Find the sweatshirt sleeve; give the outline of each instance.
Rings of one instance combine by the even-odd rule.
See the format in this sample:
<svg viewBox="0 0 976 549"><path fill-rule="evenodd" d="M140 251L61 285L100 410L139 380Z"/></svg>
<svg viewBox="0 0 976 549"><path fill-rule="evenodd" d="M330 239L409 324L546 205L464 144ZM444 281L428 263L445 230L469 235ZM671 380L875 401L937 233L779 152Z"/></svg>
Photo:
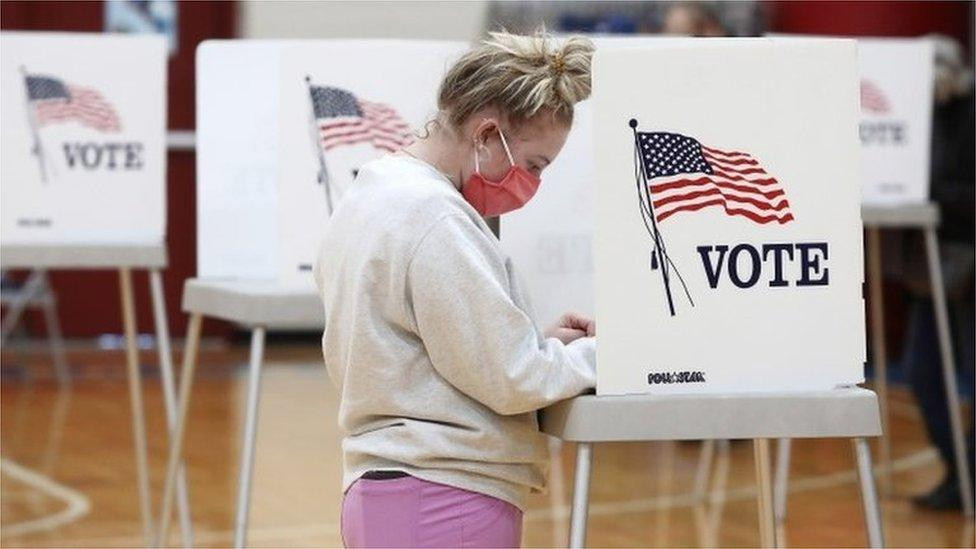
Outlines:
<svg viewBox="0 0 976 549"><path fill-rule="evenodd" d="M555 338L542 338L530 317L512 300L504 260L489 237L463 215L445 217L436 223L418 244L407 268L407 296L419 335L437 372L459 390L498 413L505 415L529 412L578 394L595 385L595 338L581 338L567 345Z"/></svg>

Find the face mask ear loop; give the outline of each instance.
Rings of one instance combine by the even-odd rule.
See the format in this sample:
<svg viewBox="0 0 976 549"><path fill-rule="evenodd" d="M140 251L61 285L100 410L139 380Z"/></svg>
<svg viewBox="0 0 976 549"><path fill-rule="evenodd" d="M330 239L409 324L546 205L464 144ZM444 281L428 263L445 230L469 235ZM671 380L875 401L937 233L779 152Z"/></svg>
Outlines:
<svg viewBox="0 0 976 549"><path fill-rule="evenodd" d="M478 152L478 148L483 145L476 143L474 150L474 154L475 172L476 174L480 175L480 165Z"/></svg>
<svg viewBox="0 0 976 549"><path fill-rule="evenodd" d="M515 166L512 154L511 153L504 136L499 126L498 131L505 151L510 163L513 167Z"/></svg>

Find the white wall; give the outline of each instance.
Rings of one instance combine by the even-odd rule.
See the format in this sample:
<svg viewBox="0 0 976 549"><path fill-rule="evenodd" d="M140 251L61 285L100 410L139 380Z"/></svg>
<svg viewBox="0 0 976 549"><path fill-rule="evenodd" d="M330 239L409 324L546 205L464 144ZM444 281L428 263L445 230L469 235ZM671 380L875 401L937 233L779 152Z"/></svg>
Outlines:
<svg viewBox="0 0 976 549"><path fill-rule="evenodd" d="M238 29L240 38L397 38L473 40L484 30L487 4L484 0L470 1L282 1L261 0L240 2Z"/></svg>

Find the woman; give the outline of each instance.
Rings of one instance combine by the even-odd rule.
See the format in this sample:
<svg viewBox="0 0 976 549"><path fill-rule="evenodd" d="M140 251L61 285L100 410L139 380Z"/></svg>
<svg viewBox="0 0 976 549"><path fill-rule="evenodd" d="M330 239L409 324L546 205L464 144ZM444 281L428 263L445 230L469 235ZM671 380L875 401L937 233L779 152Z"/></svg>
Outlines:
<svg viewBox="0 0 976 549"><path fill-rule="evenodd" d="M540 335L512 266L483 219L515 210L533 197L542 172L561 150L571 126L574 104L590 95L591 42L575 37L554 48L547 37L495 33L450 68L439 90L438 114L423 138L401 151L366 164L333 215L323 240L316 276L325 307L324 356L330 375L340 389L339 423L345 431L342 525L343 541L350 546L519 546L525 496L544 489L547 448L534 411L595 386L595 324L572 313Z"/></svg>

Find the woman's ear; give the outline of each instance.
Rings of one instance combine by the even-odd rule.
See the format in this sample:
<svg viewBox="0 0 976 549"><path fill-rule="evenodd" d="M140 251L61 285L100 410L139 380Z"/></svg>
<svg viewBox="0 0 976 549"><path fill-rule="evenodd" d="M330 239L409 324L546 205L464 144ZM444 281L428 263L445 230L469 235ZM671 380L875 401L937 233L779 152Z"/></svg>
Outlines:
<svg viewBox="0 0 976 549"><path fill-rule="evenodd" d="M492 117L482 119L480 123L475 128L473 137L474 141L474 146L480 148L485 146L485 144L492 134L496 132L499 125L497 120Z"/></svg>

